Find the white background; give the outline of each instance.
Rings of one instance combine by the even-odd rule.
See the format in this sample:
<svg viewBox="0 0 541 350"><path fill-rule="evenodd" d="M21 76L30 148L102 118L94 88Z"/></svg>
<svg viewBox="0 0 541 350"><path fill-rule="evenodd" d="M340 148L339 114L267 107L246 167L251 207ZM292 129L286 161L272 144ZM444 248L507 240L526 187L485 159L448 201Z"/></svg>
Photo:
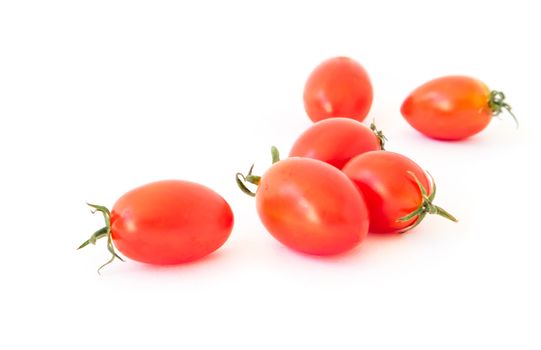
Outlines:
<svg viewBox="0 0 541 350"><path fill-rule="evenodd" d="M541 343L539 188L540 112L538 35L541 31L535 1L359 2L197 1L18 1L0 1L0 207L1 229L0 348L139 349L474 349L491 348L540 349ZM253 200L237 190L232 176L257 160L256 171L263 172L270 163L269 146L275 143L286 155L296 136L311 124L302 106L302 88L309 73L321 60L338 55L352 56L364 65L372 79L376 96L368 119L375 118L390 140L387 149L404 153L435 175L440 190L436 202L460 218L458 225L433 216L408 235L370 236L357 250L335 258L319 259L293 253L272 239L259 222ZM86 201L112 206L121 194L139 185L168 177L198 181L220 192L233 207L236 221L232 236L220 250L200 262L174 267L150 267L131 261L107 267L100 278L95 269L108 258L104 242L77 252L75 248L102 224L102 218L89 212ZM494 120L484 132L464 142L438 142L421 137L400 118L399 104L413 88L432 78L449 74L472 75L505 92L522 124L518 132L510 119Z"/></svg>

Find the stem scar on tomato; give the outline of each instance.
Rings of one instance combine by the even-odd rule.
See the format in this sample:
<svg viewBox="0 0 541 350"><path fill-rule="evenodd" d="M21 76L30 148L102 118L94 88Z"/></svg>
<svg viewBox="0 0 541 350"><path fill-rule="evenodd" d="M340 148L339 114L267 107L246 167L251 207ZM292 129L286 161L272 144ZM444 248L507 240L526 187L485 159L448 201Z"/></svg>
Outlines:
<svg viewBox="0 0 541 350"><path fill-rule="evenodd" d="M240 172L236 173L236 182L241 191L250 196L255 198L255 192L249 189L246 183L249 183L258 186L261 180L261 176L253 175L253 169L255 164L252 164L249 171L246 175ZM272 165L280 161L280 157L278 149L274 146L271 147Z"/></svg>
<svg viewBox="0 0 541 350"><path fill-rule="evenodd" d="M497 117L501 114L504 109L511 115L515 122L517 129L519 126L518 120L512 111L512 107L507 103L505 102L505 98L506 98L504 93L500 91L493 90L490 94L489 103L489 107L492 111L493 116Z"/></svg>
<svg viewBox="0 0 541 350"><path fill-rule="evenodd" d="M112 242L111 229L111 214L108 208L98 205L87 203L87 205L94 209L90 210L93 214L100 211L103 215L105 222L105 226L93 233L88 240L82 243L76 250L83 248L89 244L94 244L95 246L97 240L107 236L107 249L112 255L110 259L104 264L98 268L97 272L101 275L100 270L104 267L113 262L116 257L118 259L123 262L125 261L117 254L115 250Z"/></svg>
<svg viewBox="0 0 541 350"><path fill-rule="evenodd" d="M398 219L399 222L404 222L412 219L417 217L417 220L409 226L399 232L400 233L404 233L412 229L421 223L427 214L434 214L439 215L445 218L454 222L459 222L456 218L444 209L432 203L435 197L436 193L436 184L431 174L427 172L429 176L432 189L432 193L429 195L423 185L417 177L412 171L408 171L408 173L413 179L419 188L421 192L422 197L422 201L419 207L410 213Z"/></svg>

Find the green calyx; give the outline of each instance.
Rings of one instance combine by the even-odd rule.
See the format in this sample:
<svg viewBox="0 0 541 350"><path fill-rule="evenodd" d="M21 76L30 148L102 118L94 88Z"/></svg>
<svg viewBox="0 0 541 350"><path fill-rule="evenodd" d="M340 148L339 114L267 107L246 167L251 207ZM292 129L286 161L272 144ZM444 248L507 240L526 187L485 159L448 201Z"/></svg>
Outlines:
<svg viewBox="0 0 541 350"><path fill-rule="evenodd" d="M105 222L105 226L95 232L91 235L89 239L82 243L77 249L81 249L90 244L96 244L96 241L104 237L107 237L107 249L112 255L110 259L104 264L98 268L97 272L100 274L100 270L104 267L113 262L115 258L119 259L120 261L124 261L116 252L113 245L112 241L111 230L111 214L108 208L98 205L87 203L92 209L92 213L101 212L103 215Z"/></svg>
<svg viewBox="0 0 541 350"><path fill-rule="evenodd" d="M433 190L429 196L426 189L422 184L417 177L412 171L408 171L408 173L415 181L421 192L422 197L422 201L419 207L413 211L409 214L398 219L397 221L402 222L408 221L416 217L418 218L412 224L399 232L402 233L407 232L415 227L420 224L427 214L435 214L443 217L454 222L458 222L458 220L452 215L442 208L432 203L435 197L436 193L436 185L433 177L429 174Z"/></svg>
<svg viewBox="0 0 541 350"><path fill-rule="evenodd" d="M388 140L385 136L382 131L377 129L375 122L375 119L371 122L370 127L370 128L374 134L378 139L380 144L381 150L385 150L385 144Z"/></svg>
<svg viewBox="0 0 541 350"><path fill-rule="evenodd" d="M250 196L255 198L255 192L249 189L247 185L249 183L253 185L258 186L262 176L254 175L252 174L255 163L254 165L253 163L249 170L249 172L245 175L240 172L236 173L236 182L241 191ZM272 165L280 161L280 157L278 149L274 146L271 147Z"/></svg>
<svg viewBox="0 0 541 350"><path fill-rule="evenodd" d="M514 120L517 128L520 126L518 120L511 110L511 106L505 102L505 95L502 91L495 91L491 91L488 104L493 116L498 117L505 109L509 113Z"/></svg>

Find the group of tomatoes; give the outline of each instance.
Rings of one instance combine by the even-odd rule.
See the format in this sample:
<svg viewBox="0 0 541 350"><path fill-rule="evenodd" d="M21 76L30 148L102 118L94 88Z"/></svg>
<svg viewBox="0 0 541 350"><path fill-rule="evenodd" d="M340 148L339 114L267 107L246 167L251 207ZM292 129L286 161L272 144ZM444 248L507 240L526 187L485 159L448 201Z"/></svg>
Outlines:
<svg viewBox="0 0 541 350"><path fill-rule="evenodd" d="M369 233L392 233L408 231L418 225L427 214L437 214L453 221L457 221L451 214L433 203L436 192L435 180L412 160L400 154L384 150L385 137L372 122L369 127L362 123L369 112L373 97L372 87L368 74L358 62L346 57L336 57L325 61L315 68L306 82L304 93L304 108L314 123L297 138L287 159L281 160L277 149L272 147L273 165L261 176L254 175L251 167L247 174L236 173L236 181L241 190L256 199L257 212L264 226L277 240L290 248L307 254L326 255L342 253L358 245ZM116 250L131 259L150 264L176 264L195 260L211 253L224 244L233 229L233 213L227 202L215 191L197 183L179 180L167 180L144 185L122 195L110 211L104 206L88 204L103 215L106 225L94 233L79 249L104 237L112 257L103 267L117 258L122 260ZM423 134L436 139L457 140L469 137L483 130L494 116L506 109L514 117L503 93L489 90L481 81L466 76L447 76L427 82L416 89L403 102L401 112L408 123Z"/></svg>

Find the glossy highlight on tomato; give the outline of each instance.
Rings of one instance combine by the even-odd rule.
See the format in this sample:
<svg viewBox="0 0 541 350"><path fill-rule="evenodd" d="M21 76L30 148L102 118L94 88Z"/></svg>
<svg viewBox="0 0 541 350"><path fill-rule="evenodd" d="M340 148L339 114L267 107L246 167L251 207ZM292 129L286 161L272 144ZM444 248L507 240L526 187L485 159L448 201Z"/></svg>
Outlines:
<svg viewBox="0 0 541 350"><path fill-rule="evenodd" d="M264 226L277 240L290 248L304 253L316 255L330 255L344 252L357 246L365 237L368 231L368 212L362 196L351 181L341 171L326 163L308 158L292 157L277 162L255 181L259 185L255 194L257 211Z"/></svg>
<svg viewBox="0 0 541 350"><path fill-rule="evenodd" d="M320 121L315 123L302 133L295 142L289 154L290 157L296 156L317 159L330 164L340 169L352 158L357 155L370 151L381 150L385 139L381 132L377 131L372 123L372 129L355 120L347 118L333 118Z"/></svg>
<svg viewBox="0 0 541 350"><path fill-rule="evenodd" d="M443 209L433 204L436 188L434 183L429 180L424 170L409 158L397 153L386 151L374 151L359 155L346 164L343 171L357 186L364 198L370 215L370 232L381 233L404 232L418 225L427 214L437 214L456 222L454 217Z"/></svg>
<svg viewBox="0 0 541 350"><path fill-rule="evenodd" d="M369 76L365 69L359 63L352 59L347 57L337 57L326 60L316 67L309 77L305 85L303 98L306 112L313 122L329 118L342 117L355 119L359 121L363 121L369 112L373 98L373 91Z"/></svg>
<svg viewBox="0 0 541 350"><path fill-rule="evenodd" d="M505 101L505 96L502 92L490 90L484 83L477 79L465 76L446 76L429 81L417 88L406 98L401 107L401 113L408 123L418 131L432 138L444 140L460 140L474 135L485 129L495 115L500 114L504 108L516 119L511 112L511 108Z"/></svg>
<svg viewBox="0 0 541 350"><path fill-rule="evenodd" d="M177 264L202 258L222 246L231 233L234 220L230 206L222 197L210 188L193 182L177 180L165 180L144 185L128 192L119 198L109 213L106 207L90 205L104 214L106 226L95 233L90 240L85 242L80 248L103 237L108 237L108 249L113 255L111 262L115 257L120 258L113 249L115 248L127 257L140 262L161 265Z"/></svg>

